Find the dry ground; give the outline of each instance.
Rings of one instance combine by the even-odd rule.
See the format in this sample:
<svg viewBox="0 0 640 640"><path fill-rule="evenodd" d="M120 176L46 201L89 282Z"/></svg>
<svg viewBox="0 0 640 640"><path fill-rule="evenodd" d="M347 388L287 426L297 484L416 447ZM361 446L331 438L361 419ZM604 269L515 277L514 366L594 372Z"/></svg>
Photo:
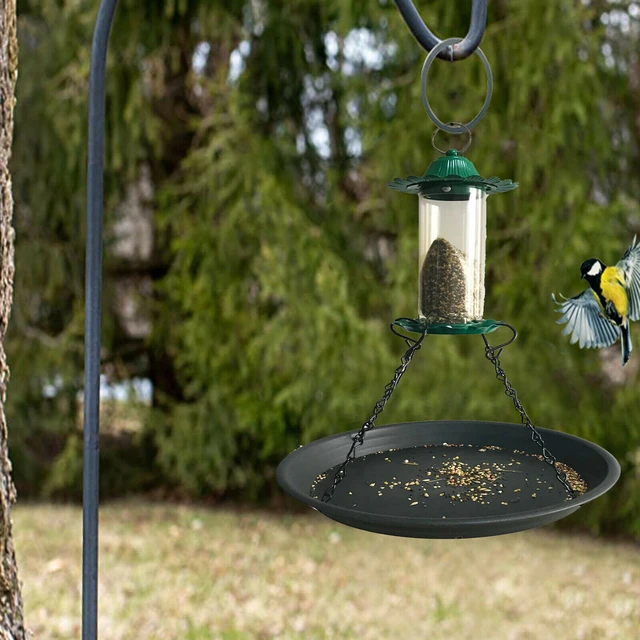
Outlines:
<svg viewBox="0 0 640 640"><path fill-rule="evenodd" d="M640 640L640 547L542 530L476 540L440 541L402 539L363 532L335 524L314 511L299 516L173 506L152 506L129 502L106 506L101 512L100 636L102 640L240 640L278 638L306 640L325 639L481 640L540 639ZM80 597L81 511L76 507L20 506L14 512L15 533L24 592L27 624L39 640L79 638Z"/></svg>

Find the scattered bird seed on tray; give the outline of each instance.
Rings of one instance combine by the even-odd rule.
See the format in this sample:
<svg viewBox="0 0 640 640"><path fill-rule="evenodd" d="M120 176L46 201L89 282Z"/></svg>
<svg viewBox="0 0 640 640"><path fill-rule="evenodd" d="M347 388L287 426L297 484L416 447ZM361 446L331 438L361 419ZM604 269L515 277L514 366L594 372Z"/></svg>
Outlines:
<svg viewBox="0 0 640 640"><path fill-rule="evenodd" d="M429 456L431 462L425 466L410 457L393 460L387 455L395 449L368 455L373 458L386 454L383 461L398 464L406 469L407 465L417 467L414 475L400 480L395 476L383 481L379 478L366 480L363 491L376 491L373 495L380 499L391 494L387 491L399 486L412 494L406 498L412 507L420 503L424 506L444 498L452 506L466 502L482 505L492 505L490 498L500 496L500 504L504 506L521 503L522 489L521 485L512 489L507 485L507 489L520 495L509 501L503 497L507 480L511 477L521 476L522 486L536 490L530 493L530 500L539 498L539 490L546 488L551 492L566 493L558 481L552 469L538 470L539 476L535 478L537 487L532 487L529 480L530 473L513 467L522 463L512 455L533 458L544 463L544 458L538 454L531 454L518 450L513 450L512 454L503 448L495 445L486 445L476 448L476 452L504 452L505 459L498 461L465 462L457 455L451 458L440 450L440 461L436 461L436 455ZM588 490L586 483L576 471L563 463L556 462L558 469L566 474L567 480L578 497ZM317 498L316 489L333 472L329 470L317 476L311 487L311 495ZM470 445L444 443L435 447L463 447L465 451ZM436 490L435 495L423 490L427 487ZM565 500L572 499L567 493ZM419 448L430 448L429 444Z"/></svg>

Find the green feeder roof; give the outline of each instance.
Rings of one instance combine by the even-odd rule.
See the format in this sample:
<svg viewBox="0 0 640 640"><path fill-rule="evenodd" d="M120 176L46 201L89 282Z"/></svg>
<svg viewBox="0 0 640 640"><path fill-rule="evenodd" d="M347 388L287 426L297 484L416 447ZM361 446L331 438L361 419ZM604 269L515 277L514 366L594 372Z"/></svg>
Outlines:
<svg viewBox="0 0 640 640"><path fill-rule="evenodd" d="M487 194L511 191L519 185L509 179L502 180L498 177L482 178L470 160L458 154L457 150L451 149L443 156L435 160L422 177L410 176L404 180L397 178L392 182L387 182L387 186L397 191L413 194L418 194L429 198L448 199L454 199L468 192L470 187L484 190Z"/></svg>

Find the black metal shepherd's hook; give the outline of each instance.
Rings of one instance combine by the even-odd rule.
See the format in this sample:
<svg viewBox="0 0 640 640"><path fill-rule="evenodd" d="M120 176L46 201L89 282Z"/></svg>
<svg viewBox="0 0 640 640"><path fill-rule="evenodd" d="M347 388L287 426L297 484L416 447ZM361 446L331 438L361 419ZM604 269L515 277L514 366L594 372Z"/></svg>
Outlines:
<svg viewBox="0 0 640 640"><path fill-rule="evenodd" d="M105 106L105 77L108 40L117 0L102 0L95 25L92 45L89 90L86 251L85 302L85 358L84 413L83 498L83 556L82 579L82 640L97 640L98 602L98 516L99 494L99 423L102 260L103 161Z"/></svg>
<svg viewBox="0 0 640 640"><path fill-rule="evenodd" d="M451 62L464 59L473 54L480 44L485 31L487 14L487 0L472 0L472 12L470 24L467 34L462 41L439 53L437 57ZM418 42L425 50L430 51L441 42L428 28L415 8L412 0L394 0L396 5L409 29Z"/></svg>
<svg viewBox="0 0 640 640"><path fill-rule="evenodd" d="M83 473L83 558L82 581L82 640L97 640L98 604L98 517L99 493L99 428L102 249L103 169L106 54L110 30L118 0L101 0L93 36L90 73L88 134L87 213L86 238L85 319L84 438ZM473 0L471 23L465 39L438 55L445 60L458 60L466 58L476 50L482 38L486 24L487 0ZM397 6L412 33L425 49L430 50L441 41L426 26L410 0L395 0Z"/></svg>

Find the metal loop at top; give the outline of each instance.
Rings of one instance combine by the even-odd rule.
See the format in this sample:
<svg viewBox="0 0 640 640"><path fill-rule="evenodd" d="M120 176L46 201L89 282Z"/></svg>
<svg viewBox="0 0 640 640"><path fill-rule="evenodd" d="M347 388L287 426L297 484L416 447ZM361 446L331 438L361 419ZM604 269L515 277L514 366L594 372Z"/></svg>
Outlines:
<svg viewBox="0 0 640 640"><path fill-rule="evenodd" d="M471 18L468 32L458 45L451 47L451 51L446 54L442 52L438 53L438 57L452 62L464 59L472 55L479 45L485 32L488 0L472 0ZM431 32L422 19L411 0L395 0L396 5L402 17L412 34L418 42L426 51L430 51L436 46L440 44L440 40Z"/></svg>
<svg viewBox="0 0 640 640"><path fill-rule="evenodd" d="M493 78L490 65L487 58L480 48L476 48L475 53L477 53L484 65L487 75L487 94L483 105L479 113L469 122L464 125L452 127L444 123L436 116L431 107L427 96L426 87L426 81L429 68L440 52L456 43L461 41L461 38L449 38L436 45L430 52L427 57L423 66L421 78L421 88L423 105L429 117L440 129L453 134L459 134L474 127L485 115L491 100L493 89Z"/></svg>
<svg viewBox="0 0 640 640"><path fill-rule="evenodd" d="M449 125L459 125L462 129L468 133L469 138L466 144L462 148L457 150L459 154L463 154L468 149L471 144L472 140L472 134L469 128L465 125L461 123L455 122L450 122ZM441 149L436 145L435 140L438 133L442 129L438 128L433 132L432 138L432 146L439 152L446 155L446 150Z"/></svg>

